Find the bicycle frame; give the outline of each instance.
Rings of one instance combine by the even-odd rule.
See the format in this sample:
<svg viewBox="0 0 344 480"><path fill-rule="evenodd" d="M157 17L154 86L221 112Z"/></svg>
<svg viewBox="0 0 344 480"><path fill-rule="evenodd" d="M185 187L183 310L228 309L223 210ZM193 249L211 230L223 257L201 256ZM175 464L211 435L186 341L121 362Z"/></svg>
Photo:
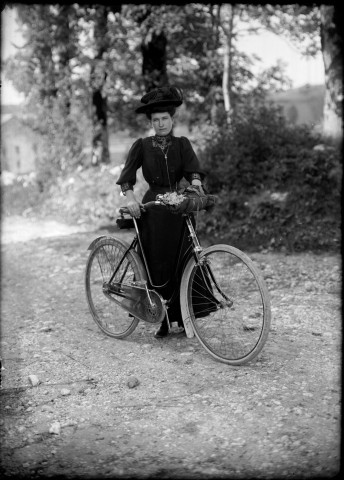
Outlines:
<svg viewBox="0 0 344 480"><path fill-rule="evenodd" d="M123 206L119 211L124 221L118 219L117 224L122 228L134 228L134 237L129 242L107 235L98 236L87 249L91 250L86 267L85 283L87 299L93 318L102 331L113 338L125 338L134 331L140 320L152 323L160 323L166 319L168 328L171 328L169 314L174 313L175 302L179 301L186 337L191 338L195 335L207 352L217 360L230 365L238 365L246 363L257 356L266 342L271 320L271 310L268 290L260 273L248 256L240 250L229 245L221 244L202 247L199 240L193 213L184 213L178 228L179 243L177 253L173 250L174 264L166 282L161 285L154 285L148 262L149 258L149 249L144 250L145 226L135 219L124 219L124 214L129 214L129 209ZM143 210L155 205L163 205L157 200L153 202L148 202ZM169 255L165 246L160 255ZM165 293L166 299L160 294L159 289Z"/></svg>
<svg viewBox="0 0 344 480"><path fill-rule="evenodd" d="M124 254L113 273L108 283L111 284L117 273L124 261L126 256L130 250L135 250L138 244L141 251L143 261L147 275L150 285L154 288L160 288L165 286L172 280L170 279L164 284L160 285L156 285L153 283L148 264L145 254L141 239L139 230L136 219L133 217L134 226L136 234L132 241L127 250ZM186 264L192 253L191 251L192 249L196 261L198 265L199 261L199 256L202 251L202 247L200 245L189 214L184 215L189 232L189 236L192 240L192 244L182 258L179 255L176 268L177 275L181 275L182 266ZM184 236L183 232L183 236L180 240L180 245L182 241ZM174 297L172 295L171 299Z"/></svg>
<svg viewBox="0 0 344 480"><path fill-rule="evenodd" d="M182 257L178 256L175 273L176 272L175 276L181 278L183 273L183 269L193 254L196 265L202 267L200 270L203 280L209 291L209 296L211 296L214 302L218 304L220 303L214 296L212 293L212 288L209 279L211 279L218 292L227 302L231 302L220 288L214 276L210 266L202 256L203 249L200 244L194 227L191 218L191 214L184 213L186 214L182 214L185 220L185 229L178 245L181 246L185 233L188 230L191 243L187 250ZM128 248L123 255L112 275L108 283L109 289L112 282L130 250L135 250L138 245L140 248L142 258L149 282L152 288L161 288L166 286L173 279L170 279L162 285L156 285L153 283L148 264L143 247L137 222L134 216L133 221L136 234ZM178 288L175 288L171 296L168 300L165 299L167 307L170 304L178 293ZM125 268L119 284L126 274L126 269ZM156 201L155 204L160 205L159 201ZM175 283L179 286L179 281ZM147 285L146 288L148 292Z"/></svg>

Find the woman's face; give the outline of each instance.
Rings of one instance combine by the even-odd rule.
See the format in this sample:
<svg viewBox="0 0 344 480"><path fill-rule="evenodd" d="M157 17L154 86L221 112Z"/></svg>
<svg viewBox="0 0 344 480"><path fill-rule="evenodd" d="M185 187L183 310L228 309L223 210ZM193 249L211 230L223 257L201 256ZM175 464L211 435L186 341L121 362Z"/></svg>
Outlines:
<svg viewBox="0 0 344 480"><path fill-rule="evenodd" d="M161 136L165 136L169 134L171 132L173 125L173 117L167 112L162 112L160 113L152 113L151 116L151 123L152 127L157 135Z"/></svg>

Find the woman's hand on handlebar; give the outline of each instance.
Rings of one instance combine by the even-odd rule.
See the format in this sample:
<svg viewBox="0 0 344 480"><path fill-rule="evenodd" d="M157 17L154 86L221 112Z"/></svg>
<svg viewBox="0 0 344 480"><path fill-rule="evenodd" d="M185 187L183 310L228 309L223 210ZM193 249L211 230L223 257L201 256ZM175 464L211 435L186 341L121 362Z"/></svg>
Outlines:
<svg viewBox="0 0 344 480"><path fill-rule="evenodd" d="M127 207L131 216L136 218L140 218L141 214L141 210L145 209L144 208L142 204L135 200L131 200L127 203Z"/></svg>

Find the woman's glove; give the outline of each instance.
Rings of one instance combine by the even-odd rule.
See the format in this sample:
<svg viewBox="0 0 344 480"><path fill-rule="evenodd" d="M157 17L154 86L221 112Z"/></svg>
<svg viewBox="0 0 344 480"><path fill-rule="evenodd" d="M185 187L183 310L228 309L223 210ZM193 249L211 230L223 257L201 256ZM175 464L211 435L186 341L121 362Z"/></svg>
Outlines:
<svg viewBox="0 0 344 480"><path fill-rule="evenodd" d="M191 185L187 187L185 191L191 193L195 193L200 196L205 196L206 194L204 190L204 189L203 185Z"/></svg>
<svg viewBox="0 0 344 480"><path fill-rule="evenodd" d="M216 197L208 194L204 192L203 186L191 185L181 192L185 197L184 201L176 205L169 205L169 208L172 213L178 214L185 213L189 213L197 211L204 209L208 209L216 203Z"/></svg>

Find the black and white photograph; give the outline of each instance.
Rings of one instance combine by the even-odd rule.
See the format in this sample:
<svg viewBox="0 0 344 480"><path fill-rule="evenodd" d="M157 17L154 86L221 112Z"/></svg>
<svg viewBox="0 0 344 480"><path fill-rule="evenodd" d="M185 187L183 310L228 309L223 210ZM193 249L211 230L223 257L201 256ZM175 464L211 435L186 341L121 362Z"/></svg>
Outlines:
<svg viewBox="0 0 344 480"><path fill-rule="evenodd" d="M295 479L334 478L341 473L342 274L341 213L343 122L343 3L203 3L33 2L1 2L1 298L0 478L41 479L167 479L188 480Z"/></svg>

